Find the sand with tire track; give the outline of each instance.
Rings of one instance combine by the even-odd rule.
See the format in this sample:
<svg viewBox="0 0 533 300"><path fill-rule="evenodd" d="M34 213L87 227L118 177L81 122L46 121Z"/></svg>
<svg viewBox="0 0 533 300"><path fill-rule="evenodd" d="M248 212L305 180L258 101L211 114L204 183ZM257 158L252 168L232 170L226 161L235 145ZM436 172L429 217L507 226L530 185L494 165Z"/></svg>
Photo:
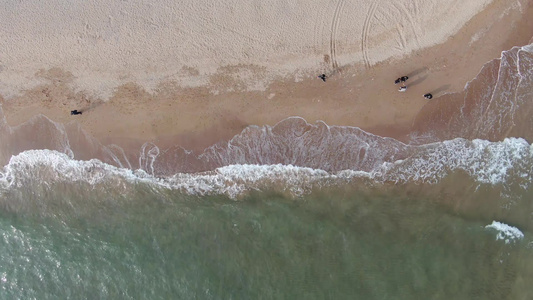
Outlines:
<svg viewBox="0 0 533 300"><path fill-rule="evenodd" d="M462 1L457 0L435 1L352 1L346 0L324 1L313 0L285 1L274 0L260 1L197 1L193 0L171 1L76 1L56 0L44 2L30 1L16 2L4 0L0 12L0 27L2 31L0 42L2 71L0 75L2 96L8 97L43 80L32 76L40 69L60 68L74 74L73 87L108 99L115 87L132 81L151 91L161 82L172 81L189 86L209 84L209 77L225 66L245 65L238 75L245 79L247 89L265 89L271 80L279 76L306 77L309 71L321 69L325 71L361 61L368 67L377 62L393 56L405 55L414 50L440 43L457 32L469 19L491 2L490 0ZM261 69L259 79L247 73L254 72L250 65Z"/></svg>
<svg viewBox="0 0 533 300"><path fill-rule="evenodd" d="M230 137L247 125L273 124L291 115L302 116L309 121L324 120L330 124L358 126L380 134L400 136L407 132L414 117L426 101L420 95L430 91L441 93L459 90L473 77L484 63L514 44L524 44L532 34L523 28L528 26L529 1L478 0L470 1L448 0L403 0L397 1L343 0L325 1L311 0L219 1L167 0L145 1L75 1L17 2L0 0L0 90L8 123L15 125L40 112L59 122L77 121L99 139L124 145L134 141L150 140L166 145L178 143L191 148L202 147L221 139ZM410 74L409 91L400 95L392 82L397 76ZM85 110L83 116L72 118L68 112L75 108ZM329 77L325 84L315 77L325 72Z"/></svg>

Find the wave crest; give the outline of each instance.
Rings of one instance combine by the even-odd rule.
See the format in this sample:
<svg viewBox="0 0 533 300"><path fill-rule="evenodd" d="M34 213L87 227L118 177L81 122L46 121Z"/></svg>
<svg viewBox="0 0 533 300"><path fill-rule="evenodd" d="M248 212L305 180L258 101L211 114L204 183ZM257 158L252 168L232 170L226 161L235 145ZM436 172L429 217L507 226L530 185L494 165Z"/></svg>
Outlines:
<svg viewBox="0 0 533 300"><path fill-rule="evenodd" d="M330 171L284 164L260 165L241 164L221 167L212 171L193 173L179 173L166 177L155 177L140 169L134 171L109 165L98 160L82 161L73 160L65 154L48 150L32 150L23 152L13 157L0 173L0 179L5 189L12 187L22 187L33 182L85 182L92 185L103 184L125 188L124 183L145 183L160 188L173 189L196 195L225 194L233 198L253 190L261 190L274 189L287 192L295 196L300 196L318 188L341 184L347 184L363 180L369 180L375 183L400 183L435 184L455 172L462 171L479 184L515 186L524 190L529 188L533 172L533 154L531 146L524 139L507 139L501 142L490 142L482 140L469 141L462 139L448 141L421 146L409 146L412 156L390 162L385 162L368 171L349 169L338 171Z"/></svg>

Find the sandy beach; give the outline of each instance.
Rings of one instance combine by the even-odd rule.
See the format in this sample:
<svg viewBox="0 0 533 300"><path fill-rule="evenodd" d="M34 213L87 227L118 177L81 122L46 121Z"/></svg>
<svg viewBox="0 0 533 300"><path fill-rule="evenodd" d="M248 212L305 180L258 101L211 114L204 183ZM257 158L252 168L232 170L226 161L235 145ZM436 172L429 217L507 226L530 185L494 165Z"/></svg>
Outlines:
<svg viewBox="0 0 533 300"><path fill-rule="evenodd" d="M138 147L148 140L163 148L175 145L197 150L230 138L249 125L273 125L289 116L300 116L312 123L320 119L331 125L357 126L369 132L405 141L415 118L427 101L422 95L431 91L436 98L444 94L461 91L469 80L473 79L484 64L514 46L527 44L533 32L531 1L480 0L464 2L455 0L435 1L402 0L394 3L368 0L327 2L318 0L285 2L272 0L259 4L242 4L237 1L198 3L186 0L174 5L172 1L69 4L65 1L12 4L6 0L0 15L0 94L7 122L14 127L41 113L60 123L79 122L82 128L105 144L116 144L122 147ZM407 92L400 94L393 80L402 75L409 75ZM71 109L83 110L83 116L70 116ZM316 77L323 73L329 75L325 83Z"/></svg>

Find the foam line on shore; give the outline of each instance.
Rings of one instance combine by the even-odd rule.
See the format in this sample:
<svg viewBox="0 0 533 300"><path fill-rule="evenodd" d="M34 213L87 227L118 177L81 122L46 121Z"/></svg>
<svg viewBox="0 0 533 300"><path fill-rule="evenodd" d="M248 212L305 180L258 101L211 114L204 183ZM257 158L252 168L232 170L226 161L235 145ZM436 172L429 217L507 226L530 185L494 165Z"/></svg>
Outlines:
<svg viewBox="0 0 533 300"><path fill-rule="evenodd" d="M346 170L338 172L328 172L318 169L288 165L230 165L207 172L195 173L180 173L167 177L155 177L142 170L131 170L112 166L95 159L88 161L75 161L65 154L48 150L29 150L12 157L0 174L0 179L3 183L4 188L23 186L26 180L57 181L82 181L91 184L108 184L125 180L132 183L143 182L164 188L175 189L188 193L200 195L215 194L225 194L234 198L247 191L273 188L287 191L296 196L308 193L311 189L366 178L378 183L401 183L436 184L453 172L464 171L479 184L500 185L516 185L523 189L529 188L531 180L531 171L533 167L531 146L524 139L507 139L501 142L491 142L479 140L471 141L457 139L419 147L416 154L406 159L386 163L368 172L357 170Z"/></svg>

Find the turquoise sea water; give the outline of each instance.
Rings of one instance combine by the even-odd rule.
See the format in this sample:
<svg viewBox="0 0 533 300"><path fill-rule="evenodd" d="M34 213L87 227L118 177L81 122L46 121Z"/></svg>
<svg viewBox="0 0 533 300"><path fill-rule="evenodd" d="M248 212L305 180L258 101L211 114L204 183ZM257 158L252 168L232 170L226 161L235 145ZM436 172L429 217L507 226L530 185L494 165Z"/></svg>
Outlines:
<svg viewBox="0 0 533 300"><path fill-rule="evenodd" d="M419 193L401 193L395 188L358 190L348 187L317 191L301 198L287 197L275 192L255 192L237 201L221 196L196 197L139 183L130 185L120 193L105 185L46 183L35 181L25 187L2 194L0 273L0 298L9 299L346 299L526 299L533 294L529 281L533 268L533 250L529 233L524 230L525 237L496 240L499 231L484 227L493 221L475 214L458 212Z"/></svg>

